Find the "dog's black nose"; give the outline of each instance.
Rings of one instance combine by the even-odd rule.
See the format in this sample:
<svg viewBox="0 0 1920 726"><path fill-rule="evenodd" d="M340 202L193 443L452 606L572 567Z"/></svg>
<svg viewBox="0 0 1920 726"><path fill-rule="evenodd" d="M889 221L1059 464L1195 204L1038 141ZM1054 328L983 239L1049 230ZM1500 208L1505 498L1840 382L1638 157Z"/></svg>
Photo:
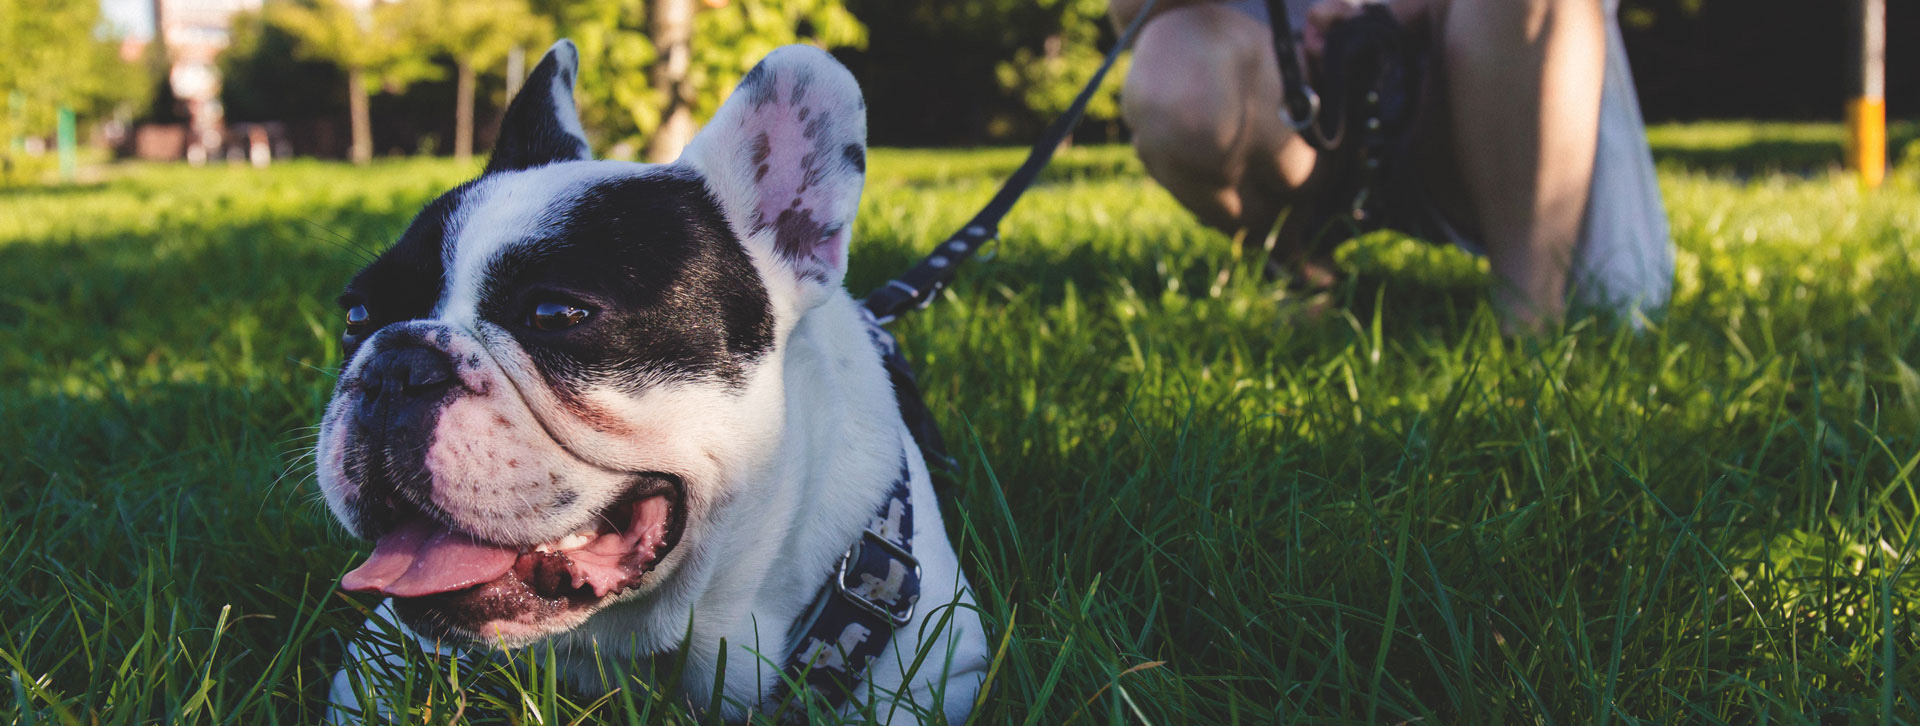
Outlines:
<svg viewBox="0 0 1920 726"><path fill-rule="evenodd" d="M446 387L453 379L452 363L447 355L437 350L419 346L405 346L383 353L369 364L370 370L362 375L371 378L384 395L394 393L413 396L434 395Z"/></svg>
<svg viewBox="0 0 1920 726"><path fill-rule="evenodd" d="M456 380L451 359L442 351L415 345L381 351L360 371L361 395L357 413L365 424L424 404L437 402Z"/></svg>

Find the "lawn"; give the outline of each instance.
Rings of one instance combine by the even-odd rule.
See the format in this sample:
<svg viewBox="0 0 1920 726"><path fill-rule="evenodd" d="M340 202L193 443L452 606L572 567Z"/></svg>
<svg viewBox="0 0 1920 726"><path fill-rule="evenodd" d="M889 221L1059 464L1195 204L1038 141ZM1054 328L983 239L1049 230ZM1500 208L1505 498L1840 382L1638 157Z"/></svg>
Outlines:
<svg viewBox="0 0 1920 726"><path fill-rule="evenodd" d="M1348 246L1341 259L1354 274L1319 316L1229 262L1231 243L1197 224L1145 178L1125 148L1073 149L1007 221L996 258L970 267L940 303L895 325L960 462L945 511L1002 657L979 723L1920 723L1920 208L1920 162L1900 167L1886 190L1864 193L1828 164L1841 156L1834 128L1720 124L1655 130L1678 251L1675 302L1641 334L1588 319L1536 340L1505 340L1484 302L1485 267L1464 254L1382 234ZM305 723L317 718L327 679L369 600L335 593L333 583L368 547L344 535L318 502L305 448L340 359L334 292L369 254L393 239L420 205L473 171L447 161L396 160L363 169L307 162L252 168L125 167L92 186L0 190L0 675L0 724ZM1018 150L874 152L849 285L863 293L959 226L1019 161ZM688 722L680 705L632 679L601 700L553 684L538 653L505 666L422 662L414 721L523 723Z"/></svg>

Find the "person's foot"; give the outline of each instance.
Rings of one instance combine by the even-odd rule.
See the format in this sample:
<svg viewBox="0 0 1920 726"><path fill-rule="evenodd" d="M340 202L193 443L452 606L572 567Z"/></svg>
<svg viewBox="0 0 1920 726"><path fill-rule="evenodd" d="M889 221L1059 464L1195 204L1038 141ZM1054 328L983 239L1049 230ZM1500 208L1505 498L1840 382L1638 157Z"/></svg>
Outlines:
<svg viewBox="0 0 1920 726"><path fill-rule="evenodd" d="M1270 280L1283 281L1289 293L1307 294L1327 291L1338 285L1344 276L1330 256L1317 256L1312 258L1285 262L1270 258L1265 269Z"/></svg>

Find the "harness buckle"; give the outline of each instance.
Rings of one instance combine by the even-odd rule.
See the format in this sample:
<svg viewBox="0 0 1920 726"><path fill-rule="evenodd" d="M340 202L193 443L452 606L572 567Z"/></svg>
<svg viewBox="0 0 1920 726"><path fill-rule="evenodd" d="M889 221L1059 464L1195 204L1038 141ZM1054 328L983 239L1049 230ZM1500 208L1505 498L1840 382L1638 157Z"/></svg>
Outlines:
<svg viewBox="0 0 1920 726"><path fill-rule="evenodd" d="M849 564L856 549L863 549L867 541L876 544L895 560L910 568L912 577L916 580L920 577L920 563L911 553L871 529L863 529L862 542L846 550L840 559L832 583L837 593L862 610L875 617L889 621L896 627L903 627L911 621L915 610L915 602L908 602L901 606L891 606L854 592L848 582Z"/></svg>
<svg viewBox="0 0 1920 726"><path fill-rule="evenodd" d="M929 288L924 297L919 298L915 307L916 310L924 309L930 306L934 300L945 287L945 283L940 281L936 280Z"/></svg>
<svg viewBox="0 0 1920 726"><path fill-rule="evenodd" d="M913 287L897 279L890 279L880 290L875 292L869 299L879 298L882 291L893 291L905 296L898 300L886 300L883 306L885 315L872 317L876 325L885 325L893 322L906 307L903 303L913 302L918 303L920 307L925 307L924 303L919 303L920 297L920 291Z"/></svg>

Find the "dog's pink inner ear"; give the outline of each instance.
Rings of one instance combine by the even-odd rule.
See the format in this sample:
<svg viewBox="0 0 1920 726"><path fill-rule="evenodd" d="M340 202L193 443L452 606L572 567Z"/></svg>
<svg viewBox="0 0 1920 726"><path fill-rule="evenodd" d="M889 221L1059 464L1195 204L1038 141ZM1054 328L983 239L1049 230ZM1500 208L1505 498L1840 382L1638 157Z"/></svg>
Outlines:
<svg viewBox="0 0 1920 726"><path fill-rule="evenodd" d="M850 222L837 195L856 195L864 167L864 147L856 144L842 145L839 155L808 138L804 118L814 116L806 106L800 106L795 110L772 108L773 119L750 142L756 187L760 190L756 226L773 229L775 250L784 257L799 258L811 255L835 265L843 264L836 240ZM788 150L776 154L776 146Z"/></svg>
<svg viewBox="0 0 1920 726"><path fill-rule="evenodd" d="M721 189L746 187L751 198L740 219L757 239L771 236L772 250L804 278L826 282L844 275L847 245L865 174L865 105L850 74L829 56L815 48L791 47L777 50L745 76L696 146L704 146L709 174L728 176L733 184L721 183ZM722 159L723 169L713 169L712 161Z"/></svg>

